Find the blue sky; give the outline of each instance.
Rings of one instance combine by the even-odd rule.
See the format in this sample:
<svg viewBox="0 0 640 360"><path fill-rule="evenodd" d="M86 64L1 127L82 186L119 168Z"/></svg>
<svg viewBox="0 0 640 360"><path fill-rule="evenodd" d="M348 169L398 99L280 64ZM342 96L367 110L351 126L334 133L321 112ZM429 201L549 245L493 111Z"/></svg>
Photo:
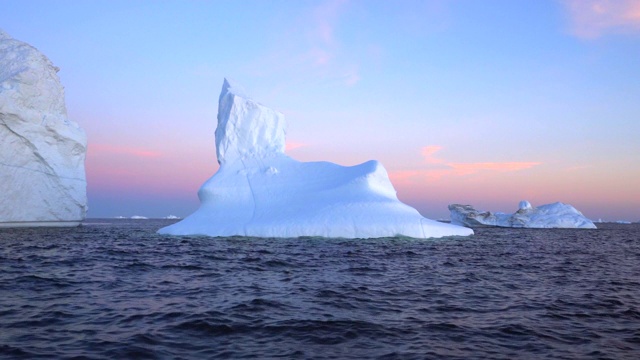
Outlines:
<svg viewBox="0 0 640 360"><path fill-rule="evenodd" d="M401 199L431 218L448 218L448 203L469 203L483 209L512 212L524 198L536 205L557 201L568 202L592 218L640 220L640 141L640 0L573 0L275 1L1 1L0 27L12 36L36 47L61 68L59 75L65 87L69 116L87 131L89 142L87 165L90 217L188 215L198 207L197 188L217 170L214 141L218 95L224 76L243 84L253 98L284 113L288 122L289 155L301 161L326 160L350 166L374 158L384 163Z"/></svg>

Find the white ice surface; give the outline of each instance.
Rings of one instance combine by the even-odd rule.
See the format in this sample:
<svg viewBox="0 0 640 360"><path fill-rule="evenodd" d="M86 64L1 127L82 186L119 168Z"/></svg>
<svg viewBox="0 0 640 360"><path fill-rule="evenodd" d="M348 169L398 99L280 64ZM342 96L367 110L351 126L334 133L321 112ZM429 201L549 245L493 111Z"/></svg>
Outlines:
<svg viewBox="0 0 640 360"><path fill-rule="evenodd" d="M596 229L595 224L572 206L558 202L537 207L533 207L528 201L521 201L519 205L519 210L513 214L506 214L498 212L494 213L487 211L479 211L468 205L453 204L449 206L451 217L451 223L459 225L472 227L485 226L511 227L522 228L573 228Z"/></svg>
<svg viewBox="0 0 640 360"><path fill-rule="evenodd" d="M84 131L74 122L67 118L63 88L57 75L58 69L39 51L26 43L16 40L0 30L0 192L1 196L0 219L1 226L50 226L57 221L59 226L75 226L85 218L87 207L85 167L86 139Z"/></svg>
<svg viewBox="0 0 640 360"><path fill-rule="evenodd" d="M159 230L161 234L184 235L282 237L314 236L352 238L374 238L400 235L417 238L424 238L474 234L471 229L426 219L413 208L400 202L383 166L378 161L369 161L356 166L347 167L327 162L299 162L285 155L285 122L282 114L257 103L247 97L238 87L225 80L219 101L218 124L216 131L217 154L220 167L217 173L202 185L198 193L202 205L196 212L177 223Z"/></svg>

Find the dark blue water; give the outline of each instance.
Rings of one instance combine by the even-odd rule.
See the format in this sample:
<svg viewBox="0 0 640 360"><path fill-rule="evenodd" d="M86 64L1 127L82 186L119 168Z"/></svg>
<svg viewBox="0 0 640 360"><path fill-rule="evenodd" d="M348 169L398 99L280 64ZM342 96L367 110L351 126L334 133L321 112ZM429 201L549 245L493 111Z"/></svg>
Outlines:
<svg viewBox="0 0 640 360"><path fill-rule="evenodd" d="M172 220L91 220L78 229L0 229L0 358L121 358L156 359L248 358L513 359L640 358L640 225L603 224L596 230L478 229L474 237L433 240L392 239L352 240L312 238L286 239L171 237L155 235L155 231Z"/></svg>

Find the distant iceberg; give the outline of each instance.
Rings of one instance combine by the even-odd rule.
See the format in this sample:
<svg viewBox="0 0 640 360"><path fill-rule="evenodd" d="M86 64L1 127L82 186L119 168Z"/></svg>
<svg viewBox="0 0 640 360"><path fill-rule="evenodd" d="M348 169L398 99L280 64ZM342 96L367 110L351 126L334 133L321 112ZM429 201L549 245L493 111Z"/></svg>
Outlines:
<svg viewBox="0 0 640 360"><path fill-rule="evenodd" d="M535 208L527 201L521 201L519 205L519 210L513 214L507 214L498 212L494 213L487 211L479 211L475 209L470 205L453 204L448 206L451 216L451 223L464 226L473 227L491 226L502 227L527 228L571 228L594 229L596 228L595 224L572 206L559 202L543 205Z"/></svg>
<svg viewBox="0 0 640 360"><path fill-rule="evenodd" d="M148 219L148 217L136 215L133 216L132 215L130 219L139 220L144 220Z"/></svg>
<svg viewBox="0 0 640 360"><path fill-rule="evenodd" d="M359 165L347 167L327 162L299 162L285 155L285 120L283 115L248 98L242 89L225 79L219 99L218 122L215 134L217 158L220 165L218 172L202 185L198 193L202 205L196 212L177 223L159 230L160 234L183 235L196 234L214 236L292 237L311 236L353 238L367 238L390 237L398 235L417 238L442 237L456 235L472 235L473 231L467 228L438 222L424 218L413 208L399 201L384 167L378 161L369 161Z"/></svg>
<svg viewBox="0 0 640 360"><path fill-rule="evenodd" d="M163 218L165 219L180 219L180 217L173 215L169 215L165 217Z"/></svg>

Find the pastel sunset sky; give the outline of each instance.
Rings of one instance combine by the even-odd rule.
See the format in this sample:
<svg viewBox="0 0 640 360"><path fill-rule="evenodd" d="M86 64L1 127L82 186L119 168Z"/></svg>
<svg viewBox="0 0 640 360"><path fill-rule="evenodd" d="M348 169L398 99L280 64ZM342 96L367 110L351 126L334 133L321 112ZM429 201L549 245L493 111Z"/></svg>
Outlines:
<svg viewBox="0 0 640 360"><path fill-rule="evenodd" d="M197 190L217 169L214 138L218 97L224 76L241 83L254 99L285 114L288 124L288 155L300 161L326 160L348 166L376 158L385 166L401 200L433 219L448 218L448 203L473 204L477 209L514 212L520 200L529 200L534 206L557 201L571 204L592 219L640 221L640 0L442 0L396 1L371 0L283 1L232 0L224 1L95 1L1 0L0 27L11 36L35 46L60 67L69 116L86 130L89 143L86 163L90 217L188 215L198 208Z"/></svg>

